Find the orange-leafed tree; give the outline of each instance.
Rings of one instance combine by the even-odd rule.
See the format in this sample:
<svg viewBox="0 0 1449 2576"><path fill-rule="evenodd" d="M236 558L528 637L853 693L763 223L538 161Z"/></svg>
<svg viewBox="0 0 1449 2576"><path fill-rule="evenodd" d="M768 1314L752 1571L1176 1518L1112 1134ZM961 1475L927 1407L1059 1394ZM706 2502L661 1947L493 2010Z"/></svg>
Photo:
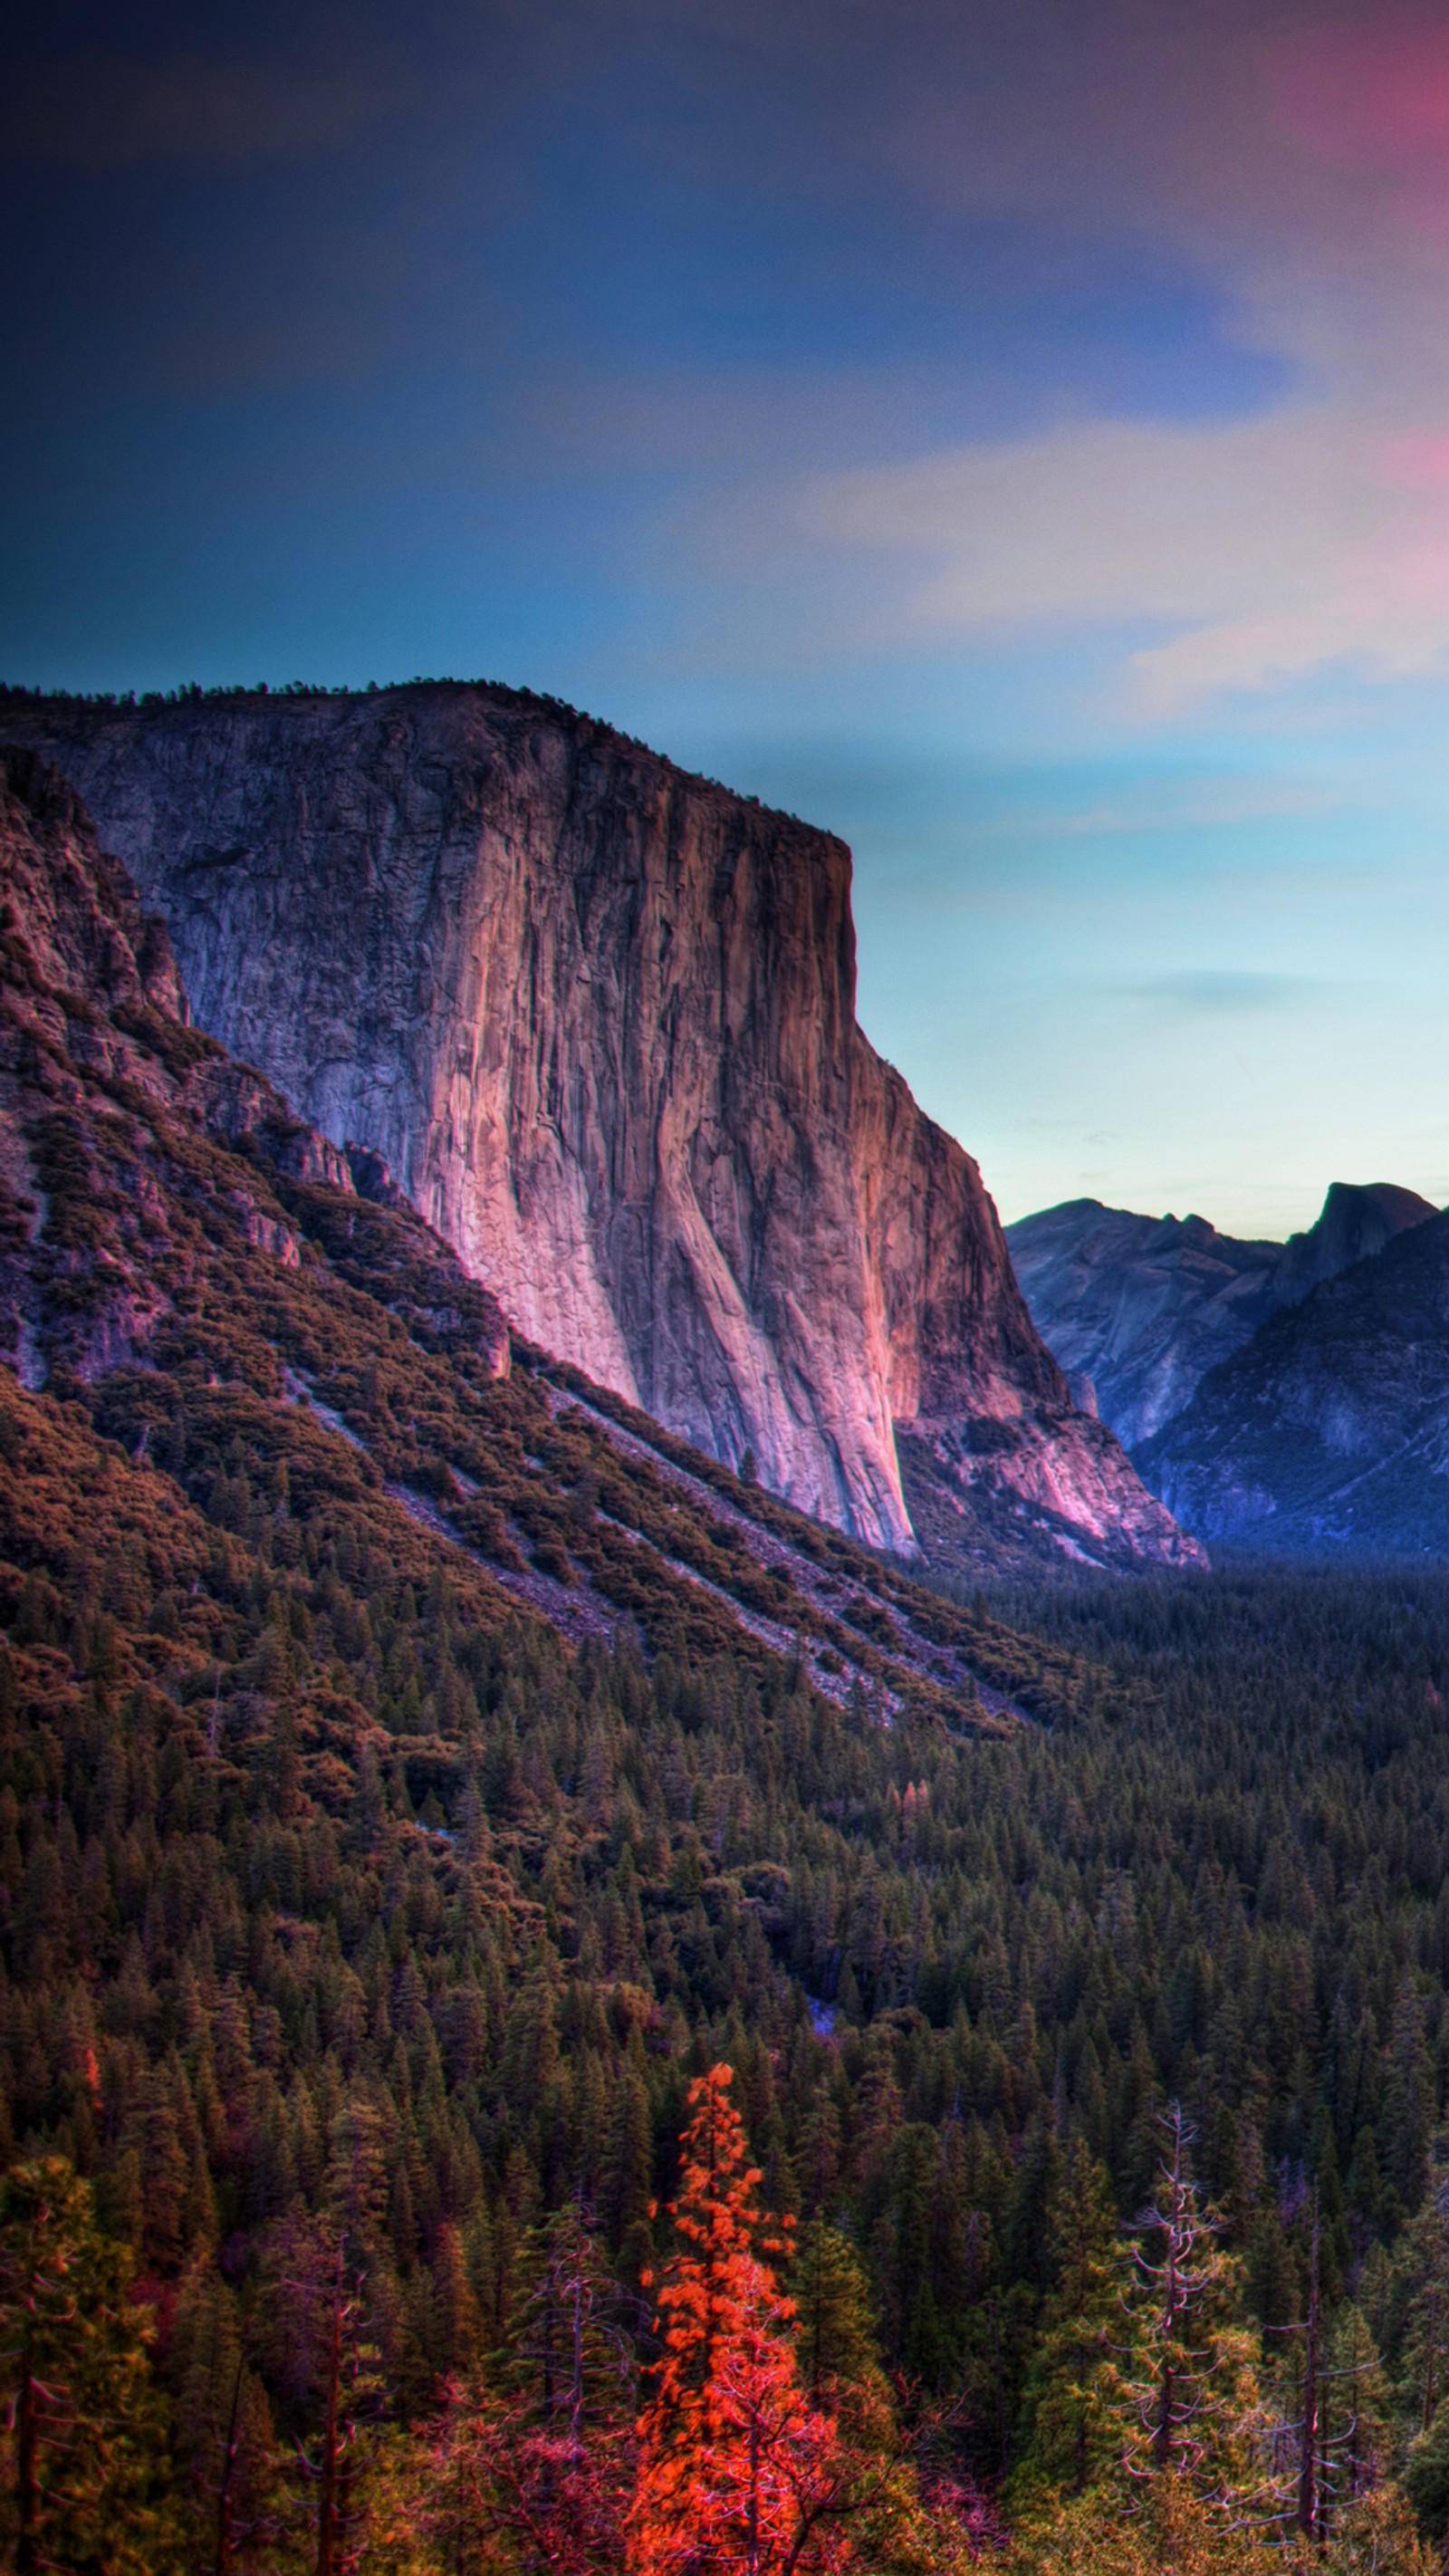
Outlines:
<svg viewBox="0 0 1449 2576"><path fill-rule="evenodd" d="M632 2518L632 2565L638 2576L693 2576L693 2571L739 2569L747 2576L769 2576L796 2563L802 2496L817 2483L832 2441L830 2421L811 2409L798 2383L791 2329L793 2303L779 2289L771 2259L787 2251L787 2234L767 2226L757 2195L762 2174L751 2164L743 2126L729 2098L732 2069L720 2063L691 2085L678 2193L669 2210L681 2245L657 2285L657 2329L663 2346L650 2401L639 2421L640 2469Z"/></svg>
<svg viewBox="0 0 1449 2576"><path fill-rule="evenodd" d="M663 2344L650 2402L639 2420L639 2472L629 2527L633 2576L799 2576L931 2563L919 2505L886 2407L865 2441L809 2401L798 2376L793 2302L780 2288L774 2266L790 2252L788 2221L772 2228L759 2204L760 2171L751 2164L743 2127L730 2099L731 2068L721 2063L691 2086L678 2194L670 2209L680 2246L657 2285L657 2330Z"/></svg>

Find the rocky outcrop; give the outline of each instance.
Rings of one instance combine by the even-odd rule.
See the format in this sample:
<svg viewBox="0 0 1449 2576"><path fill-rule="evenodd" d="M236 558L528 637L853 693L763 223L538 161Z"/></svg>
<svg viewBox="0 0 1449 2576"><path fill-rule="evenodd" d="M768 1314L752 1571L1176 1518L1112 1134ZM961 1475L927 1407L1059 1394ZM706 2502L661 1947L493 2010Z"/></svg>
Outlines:
<svg viewBox="0 0 1449 2576"><path fill-rule="evenodd" d="M1083 1199L1035 1214L1006 1229L1013 1264L1034 1322L1064 1370L1090 1378L1099 1413L1130 1449L1146 1439L1187 1402L1205 1371L1240 1346L1275 1307L1270 1284L1283 1247L1222 1237L1201 1216L1152 1218Z"/></svg>
<svg viewBox="0 0 1449 2576"><path fill-rule="evenodd" d="M1299 1304L1316 1286L1381 1251L1400 1234L1424 1224L1439 1213L1434 1204L1411 1190L1389 1183L1354 1185L1334 1182L1329 1187L1321 1213L1311 1229L1290 1236L1272 1276L1274 1297L1281 1305Z"/></svg>
<svg viewBox="0 0 1449 2576"><path fill-rule="evenodd" d="M33 1389L60 1375L88 1384L149 1354L156 1336L203 1303L224 1310L227 1286L204 1276L202 1249L236 1237L290 1271L301 1268L303 1240L272 1193L275 1178L341 1191L355 1204L391 1196L379 1165L356 1153L349 1156L295 1114L267 1080L193 1027L164 923L145 912L125 871L103 850L69 782L28 749L0 745L0 1357ZM372 1249L371 1286L407 1324L431 1332L445 1314L454 1340L493 1378L507 1375L511 1346L501 1310L410 1211ZM161 1157L173 1152L195 1204L181 1213L146 1152L159 1137ZM224 1178L192 1149L201 1138L234 1150Z"/></svg>
<svg viewBox="0 0 1449 2576"><path fill-rule="evenodd" d="M95 837L67 782L29 751L0 748L0 1617L50 1709L56 1652L33 1629L63 1627L50 1583L114 1611L108 1671L118 1701L139 1681L180 1709L193 1750L201 1701L208 1744L245 1800L285 1746L294 1820L352 1812L374 1756L406 1765L414 1797L459 1790L478 1753L473 1654L490 1632L508 1664L522 1639L608 1647L694 1669L723 1659L738 1678L960 1737L1073 1718L1095 1707L1111 1678L1088 1660L945 1600L881 1554L799 1515L560 1362L511 1345L494 1300L397 1192L376 1157L341 1151L297 1120L265 1080L190 1025L165 934ZM418 1634L419 1607L444 1615L457 1658L378 1674L371 1614ZM288 1602L294 1656L262 1673L236 1606ZM509 1817L531 1813L522 1777L498 1802ZM454 1883L451 1837L442 1833L435 1855Z"/></svg>
<svg viewBox="0 0 1449 2576"><path fill-rule="evenodd" d="M1449 1215L1418 1223L1267 1321L1247 1346L1206 1375L1190 1403L1140 1453L1144 1472L1187 1523L1209 1539L1318 1554L1332 1551L1449 1554Z"/></svg>
<svg viewBox="0 0 1449 2576"><path fill-rule="evenodd" d="M183 1025L190 1018L163 921L144 912L125 870L98 848L95 833L72 786L49 763L21 747L0 748L0 935L15 979L40 1007L62 994L85 998L98 1031L97 1013L154 1008Z"/></svg>
<svg viewBox="0 0 1449 2576"><path fill-rule="evenodd" d="M1090 1380L1100 1413L1134 1454L1189 1404L1203 1375L1249 1341L1268 1317L1437 1212L1429 1202L1396 1185L1333 1183L1315 1225L1283 1244L1222 1236L1201 1216L1153 1218L1079 1199L1020 1220L1006 1230L1014 1267L1035 1324L1063 1368Z"/></svg>
<svg viewBox="0 0 1449 2576"><path fill-rule="evenodd" d="M831 837L733 796L562 707L493 687L420 684L358 696L245 694L135 706L9 698L0 725L57 760L170 930L199 1023L263 1071L327 1137L381 1154L412 1203L490 1286L519 1330L732 1464L751 1454L763 1481L819 1516L897 1550L912 1546L895 1433L914 1443L968 1534L1007 1517L1022 1544L1138 1563L1192 1555L1103 1427L1078 1414L1021 1301L995 1214L974 1162L925 1117L856 1027L848 851Z"/></svg>

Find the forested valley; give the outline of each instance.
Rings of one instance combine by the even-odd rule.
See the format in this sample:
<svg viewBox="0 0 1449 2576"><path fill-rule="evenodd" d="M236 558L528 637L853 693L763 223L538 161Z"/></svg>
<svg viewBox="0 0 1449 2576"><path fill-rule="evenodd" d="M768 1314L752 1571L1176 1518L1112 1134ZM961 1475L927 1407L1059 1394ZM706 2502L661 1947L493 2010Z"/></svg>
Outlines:
<svg viewBox="0 0 1449 2576"><path fill-rule="evenodd" d="M542 1629L479 1624L437 1569L421 1584L214 1429L170 1418L163 1453L176 1516L159 1564L131 1528L14 1588L1 1679L7 2371L34 2370L32 2565L502 2568L708 2565L941 2566L1002 2549L1026 2567L1327 2551L1330 2564L1415 2567L1449 2513L1449 2196L1443 2164L1449 1957L1449 1577L1425 1570L1089 1583L1003 1602L1098 1680L1074 1712L971 1735L824 1700L792 1666L556 1644ZM1 1435L7 1476L44 1500L46 1469L91 1490L128 1482L79 1406L11 1395ZM178 1695L135 1677L135 1643L205 1626L207 1649ZM715 2269L735 2285L729 2330L683 2295ZM355 1772L324 1738L365 1728ZM748 2541L749 2442L766 2455ZM728 2354L705 2386L699 2353L712 2337Z"/></svg>
<svg viewBox="0 0 1449 2576"><path fill-rule="evenodd" d="M9 897L0 931L0 1859L0 2544L22 2576L544 2576L858 2576L1324 2567L1427 2576L1449 2528L1449 1572L1430 1566L1041 1579L950 1592L802 1517L527 1345L363 1157L350 1164L184 1019L137 907L54 776L11 753L0 796Z"/></svg>

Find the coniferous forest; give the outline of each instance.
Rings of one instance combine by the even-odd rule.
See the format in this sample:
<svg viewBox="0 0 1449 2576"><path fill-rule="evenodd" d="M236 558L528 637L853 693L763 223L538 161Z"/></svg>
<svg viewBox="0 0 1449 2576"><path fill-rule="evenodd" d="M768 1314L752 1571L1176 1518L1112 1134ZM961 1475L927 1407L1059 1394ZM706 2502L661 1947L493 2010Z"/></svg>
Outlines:
<svg viewBox="0 0 1449 2576"><path fill-rule="evenodd" d="M3 1666L5 2298L14 2449L6 2504L17 2565L278 2567L943 2566L1005 2548L1022 2566L1153 2565L1296 2550L1351 2567L1433 2564L1449 2513L1449 2211L1441 2130L1449 2072L1448 1577L1425 1571L1088 1584L1003 1604L1093 1679L1075 1710L971 1735L823 1700L792 1667L591 1646L479 1621L437 1568L405 1574L197 1402L144 1480L160 1530L127 1519L133 1422L102 1440L82 1403L9 1397L1 1436L17 1559ZM55 1485L115 1498L78 1546ZM179 1690L143 1674L198 1642Z"/></svg>
<svg viewBox="0 0 1449 2576"><path fill-rule="evenodd" d="M16 1338L0 1381L0 2298L5 2406L0 2532L16 2569L268 2576L574 2576L1089 2570L1433 2569L1449 2528L1449 1573L1428 1564L936 1585L793 1512L502 1330L493 1303L363 1161L352 1167L179 1016L126 893L52 774L8 756L9 911L0 926L0 1097L6 1141L0 1275Z"/></svg>

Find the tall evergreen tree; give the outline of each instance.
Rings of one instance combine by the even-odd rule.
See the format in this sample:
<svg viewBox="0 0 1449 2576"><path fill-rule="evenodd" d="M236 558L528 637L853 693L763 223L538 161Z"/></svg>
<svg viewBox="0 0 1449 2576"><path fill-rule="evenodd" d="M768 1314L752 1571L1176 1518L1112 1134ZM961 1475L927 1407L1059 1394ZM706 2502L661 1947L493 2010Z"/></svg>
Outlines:
<svg viewBox="0 0 1449 2576"><path fill-rule="evenodd" d="M657 2299L662 2355L640 2426L641 2464L632 2520L632 2563L639 2576L687 2576L712 2565L758 2576L783 2567L798 2534L801 2494L817 2478L829 2444L830 2426L808 2406L798 2383L791 2334L792 2304L779 2289L771 2261L787 2251L787 2238L768 2229L757 2199L760 2171L750 2163L742 2124L729 2098L732 2069L719 2063L690 2086L679 2185L669 2213L682 2246L659 2278Z"/></svg>
<svg viewBox="0 0 1449 2576"><path fill-rule="evenodd" d="M837 2407L850 2389L871 2386L881 2378L881 2366L868 2283L860 2257L847 2238L817 2214L799 2234L788 2276L795 2304L795 2333L800 2375L812 2406Z"/></svg>
<svg viewBox="0 0 1449 2576"><path fill-rule="evenodd" d="M61 2158L46 2157L15 2166L0 2181L0 2346L10 2432L0 2528L15 2576L39 2576L44 2569L102 2567L118 2576L160 2576L177 2563L179 2537L165 2499L168 2467L162 2403L148 2364L148 2314L129 2297L130 2267L125 2251L102 2237L95 2226L90 2188Z"/></svg>
<svg viewBox="0 0 1449 2576"><path fill-rule="evenodd" d="M1128 2436L1128 2402L1120 2353L1126 2268L1108 2176L1082 2138L1073 2139L1057 2179L1048 2218L1048 2242L1054 2277L1024 2388L1026 2451L1014 2483L1018 2495L1028 2505L1044 2493L1079 2496L1119 2470Z"/></svg>
<svg viewBox="0 0 1449 2576"><path fill-rule="evenodd" d="M1171 2517L1179 2490L1227 2526L1272 2508L1261 2459L1263 2420L1253 2341L1234 2321L1238 2303L1233 2263L1219 2242L1222 2221L1199 2193L1189 2166L1193 2132L1176 2103L1162 2117L1157 2197L1139 2218L1140 2239L1134 2253L1135 2293L1129 2319L1133 2335L1121 2361L1127 2428L1123 2459L1128 2494L1154 2518Z"/></svg>

